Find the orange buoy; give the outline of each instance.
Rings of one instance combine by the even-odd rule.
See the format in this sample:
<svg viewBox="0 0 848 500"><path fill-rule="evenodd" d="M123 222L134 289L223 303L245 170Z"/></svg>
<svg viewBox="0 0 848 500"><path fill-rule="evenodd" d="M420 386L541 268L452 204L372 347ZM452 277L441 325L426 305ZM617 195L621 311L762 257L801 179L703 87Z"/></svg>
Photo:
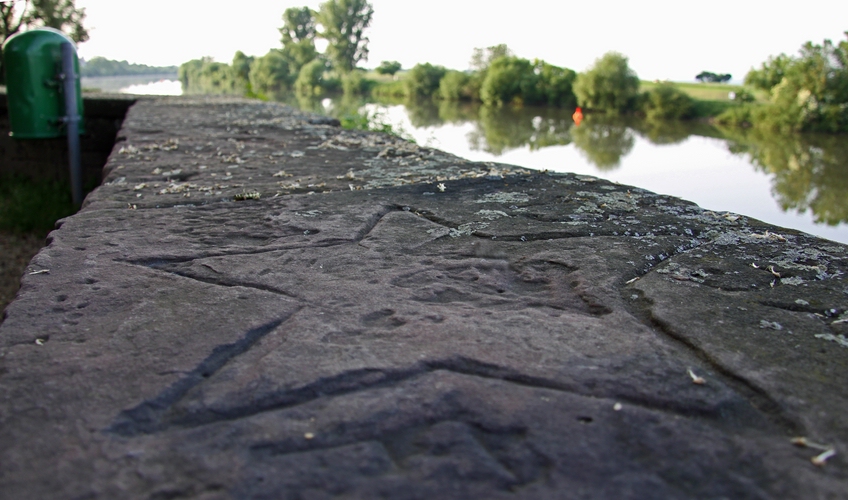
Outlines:
<svg viewBox="0 0 848 500"><path fill-rule="evenodd" d="M575 111L572 116L573 120L578 127L582 121L583 117L583 115L581 107L577 107Z"/></svg>

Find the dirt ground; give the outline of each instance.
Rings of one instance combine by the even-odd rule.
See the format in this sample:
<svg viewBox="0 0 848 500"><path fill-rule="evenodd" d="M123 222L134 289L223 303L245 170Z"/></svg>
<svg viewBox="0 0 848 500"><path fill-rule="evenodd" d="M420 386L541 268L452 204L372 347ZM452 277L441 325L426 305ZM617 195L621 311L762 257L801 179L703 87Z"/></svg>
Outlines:
<svg viewBox="0 0 848 500"><path fill-rule="evenodd" d="M33 256L44 246L45 238L43 234L18 234L0 231L0 311L4 310L7 305L14 299L19 288L20 278ZM0 324L4 318L0 314Z"/></svg>

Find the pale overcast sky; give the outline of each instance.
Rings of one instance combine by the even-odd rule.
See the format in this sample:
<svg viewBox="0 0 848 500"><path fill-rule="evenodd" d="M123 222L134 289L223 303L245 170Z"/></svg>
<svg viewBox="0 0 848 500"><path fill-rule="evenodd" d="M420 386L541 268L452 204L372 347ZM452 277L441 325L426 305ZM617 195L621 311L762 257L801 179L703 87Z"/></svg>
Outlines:
<svg viewBox="0 0 848 500"><path fill-rule="evenodd" d="M779 53L795 54L805 41L842 40L848 27L848 0L790 2L748 0L689 2L683 0L603 1L525 0L509 2L469 0L427 0L416 2L396 0L371 0L375 13L368 32L371 53L365 67L375 67L382 60L399 60L406 69L421 61L466 70L473 48L505 43L520 57L537 58L582 72L607 51L618 51L629 57L631 66L642 79L692 80L702 70L731 74L739 81L750 68ZM236 50L259 56L280 45L279 27L284 9L307 5L316 9L321 1L257 0L76 0L76 6L85 7L91 39L79 46L80 57L89 58L96 56L152 65L176 65L205 55L229 63Z"/></svg>

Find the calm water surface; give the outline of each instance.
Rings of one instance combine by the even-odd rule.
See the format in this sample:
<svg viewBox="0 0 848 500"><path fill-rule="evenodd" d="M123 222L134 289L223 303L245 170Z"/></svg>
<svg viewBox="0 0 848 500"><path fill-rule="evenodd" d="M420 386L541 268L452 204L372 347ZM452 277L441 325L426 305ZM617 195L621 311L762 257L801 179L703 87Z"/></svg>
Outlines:
<svg viewBox="0 0 848 500"><path fill-rule="evenodd" d="M324 99L289 103L306 110L337 116L367 113L377 122L390 124L420 144L441 149L471 160L501 162L530 168L590 175L690 200L709 210L734 212L779 226L791 228L843 243L848 243L848 136L789 135L782 136L735 130L722 130L703 124L670 123L652 124L642 120L613 119L590 114L578 128L571 119L570 111L544 108L490 108L452 103L369 103ZM121 91L139 94L179 95L179 82L158 80L125 85Z"/></svg>

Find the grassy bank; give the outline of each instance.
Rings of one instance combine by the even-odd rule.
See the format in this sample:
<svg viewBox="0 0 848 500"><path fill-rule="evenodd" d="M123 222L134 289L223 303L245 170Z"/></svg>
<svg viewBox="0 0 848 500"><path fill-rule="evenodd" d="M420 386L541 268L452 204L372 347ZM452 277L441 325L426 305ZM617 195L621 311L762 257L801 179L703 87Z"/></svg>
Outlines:
<svg viewBox="0 0 848 500"><path fill-rule="evenodd" d="M689 96L693 102L693 119L705 119L714 118L729 109L740 106L740 102L730 98L731 93L738 95L744 92L750 93L752 89L739 85L716 83L702 83L672 82L674 86ZM640 92L646 92L656 87L659 83L648 81L640 81ZM756 102L767 102L767 96L761 90L753 93Z"/></svg>

